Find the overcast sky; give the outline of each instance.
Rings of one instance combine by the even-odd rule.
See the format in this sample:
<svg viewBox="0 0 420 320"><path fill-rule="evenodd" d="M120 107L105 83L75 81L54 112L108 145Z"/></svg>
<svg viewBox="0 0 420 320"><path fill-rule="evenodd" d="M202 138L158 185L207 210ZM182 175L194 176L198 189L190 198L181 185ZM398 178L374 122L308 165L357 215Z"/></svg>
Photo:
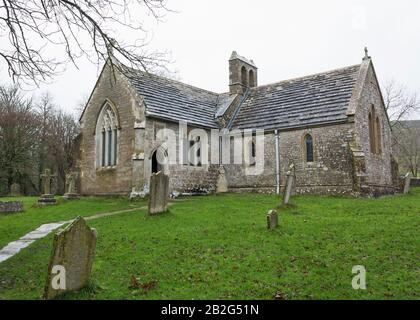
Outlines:
<svg viewBox="0 0 420 320"><path fill-rule="evenodd" d="M150 45L151 49L170 51L173 62L169 67L172 71L178 71L177 77L182 81L199 87L217 92L226 92L228 88L228 60L232 51L236 50L239 54L254 60L258 67L258 80L260 85L360 63L364 54L363 48L367 46L376 68L380 82L393 78L414 91L420 91L419 61L420 53L420 1L406 0L393 1L375 0L366 1L308 0L283 1L265 0L253 1L245 0L168 0L167 5L178 13L167 13L163 22L147 24L153 36ZM68 111L72 111L79 101L89 94L93 88L99 72L98 67L80 59L78 70L71 65L49 85L44 85L33 93L49 90L53 94L57 103ZM7 82L8 74L5 66L1 60L0 67L1 84Z"/></svg>

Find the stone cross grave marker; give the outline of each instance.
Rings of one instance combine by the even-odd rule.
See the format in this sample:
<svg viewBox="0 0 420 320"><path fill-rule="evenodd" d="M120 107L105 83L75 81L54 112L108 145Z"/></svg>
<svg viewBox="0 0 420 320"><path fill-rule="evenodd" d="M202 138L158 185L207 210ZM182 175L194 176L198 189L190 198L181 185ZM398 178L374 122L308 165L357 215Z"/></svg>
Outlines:
<svg viewBox="0 0 420 320"><path fill-rule="evenodd" d="M278 214L276 210L270 210L267 215L267 226L268 230L273 230L277 228L278 224Z"/></svg>
<svg viewBox="0 0 420 320"><path fill-rule="evenodd" d="M50 260L44 294L44 299L52 299L66 292L71 291L79 290L86 286L89 281L95 254L97 235L96 230L90 228L82 217L78 217L68 226L54 235L52 254Z"/></svg>
<svg viewBox="0 0 420 320"><path fill-rule="evenodd" d="M150 179L150 183L149 206L149 214L154 215L166 212L168 209L169 187L169 177L162 172L157 173L152 175Z"/></svg>
<svg viewBox="0 0 420 320"><path fill-rule="evenodd" d="M287 173L286 184L284 190L283 203L284 205L289 204L290 198L292 194L294 186L295 186L295 182L294 165L292 165L291 164L290 169Z"/></svg>
<svg viewBox="0 0 420 320"><path fill-rule="evenodd" d="M19 184L18 183L14 183L11 185L10 194L10 195L14 197L18 197L21 196L21 188Z"/></svg>
<svg viewBox="0 0 420 320"><path fill-rule="evenodd" d="M218 171L219 173L216 190L217 193L224 193L228 192L228 183L226 177L226 172L224 167L222 166L220 166Z"/></svg>
<svg viewBox="0 0 420 320"><path fill-rule="evenodd" d="M403 192L404 194L408 194L410 192L411 180L412 176L411 173L407 173L405 177L404 178L404 188Z"/></svg>
<svg viewBox="0 0 420 320"><path fill-rule="evenodd" d="M43 190L42 191L43 193L38 201L38 203L44 205L51 204L55 204L56 200L54 199L54 195L51 194L51 186L52 180L57 176L52 174L50 169L45 169L45 173L40 176L42 179L42 186Z"/></svg>
<svg viewBox="0 0 420 320"><path fill-rule="evenodd" d="M66 175L66 183L67 191L65 195L64 194L64 198L69 199L77 199L80 197L79 196L77 192L76 185L77 177L78 177L77 173L73 172L72 172Z"/></svg>

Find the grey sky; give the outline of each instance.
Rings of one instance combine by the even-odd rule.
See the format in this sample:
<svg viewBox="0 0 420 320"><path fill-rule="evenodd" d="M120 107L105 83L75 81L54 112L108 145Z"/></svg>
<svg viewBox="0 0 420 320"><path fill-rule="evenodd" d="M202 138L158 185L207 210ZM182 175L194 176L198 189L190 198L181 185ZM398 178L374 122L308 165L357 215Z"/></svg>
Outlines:
<svg viewBox="0 0 420 320"><path fill-rule="evenodd" d="M354 0L339 1L333 0L264 1L236 0L168 0L168 6L179 13L167 13L163 23L149 23L148 27L153 35L150 45L151 49L170 51L173 64L169 65L170 70L178 71L178 78L182 81L199 87L217 92L224 92L228 90L228 58L233 50L246 57L254 60L258 67L259 85L360 63L364 53L363 46L368 46L381 82L391 78L405 84L410 90L420 91L419 63L420 43L420 2L411 0L389 1L372 0L368 1ZM57 103L70 112L84 96L90 94L99 72L98 67L80 59L78 70L69 64L65 73L57 77L52 84L42 86L36 93L47 90L53 94ZM1 83L5 83L7 76L5 65L0 62Z"/></svg>

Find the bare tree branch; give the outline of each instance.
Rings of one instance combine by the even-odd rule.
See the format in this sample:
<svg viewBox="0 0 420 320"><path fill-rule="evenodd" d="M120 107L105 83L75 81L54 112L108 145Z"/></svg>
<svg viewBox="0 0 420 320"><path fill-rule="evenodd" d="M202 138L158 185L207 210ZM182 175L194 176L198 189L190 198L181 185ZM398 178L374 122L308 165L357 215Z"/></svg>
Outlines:
<svg viewBox="0 0 420 320"><path fill-rule="evenodd" d="M416 93L410 93L405 86L397 83L392 79L385 84L384 89L384 94L385 106L389 116L392 122L392 126L398 125L402 120L406 120L414 113L420 110L420 101Z"/></svg>
<svg viewBox="0 0 420 320"><path fill-rule="evenodd" d="M6 64L10 75L15 82L22 82L30 84L42 82L49 80L62 69L66 63L71 62L77 67L77 59L83 56L96 63L102 62L112 55L120 58L132 68L146 70L164 67L166 62L164 53L150 52L146 50L147 43L145 39L134 41L134 45L128 45L116 40L115 29L134 30L146 36L144 25L138 18L140 12L160 20L166 11L165 0L19 0L0 0L0 40L9 45L0 51L0 60ZM53 46L59 46L65 50L65 58L59 59L50 56L47 52Z"/></svg>

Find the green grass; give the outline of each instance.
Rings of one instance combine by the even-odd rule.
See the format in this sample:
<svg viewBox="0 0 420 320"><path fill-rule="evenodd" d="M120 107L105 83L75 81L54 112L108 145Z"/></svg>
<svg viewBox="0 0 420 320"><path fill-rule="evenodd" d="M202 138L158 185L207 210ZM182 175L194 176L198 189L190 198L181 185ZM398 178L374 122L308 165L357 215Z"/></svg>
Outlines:
<svg viewBox="0 0 420 320"><path fill-rule="evenodd" d="M102 198L86 197L79 200L68 201L63 199L58 199L58 205L41 208L36 207L38 197L15 197L13 198L0 198L0 201L22 201L24 206L24 212L15 214L0 215L0 248L4 247L8 243L16 240L27 233L46 223L71 220L80 215L85 217L104 212L110 212L129 208L133 206L140 206L134 202L132 203L123 198Z"/></svg>
<svg viewBox="0 0 420 320"><path fill-rule="evenodd" d="M230 194L191 198L175 203L168 214L149 218L144 210L95 220L88 223L98 231L98 241L91 284L84 290L66 295L65 299L271 299L279 291L285 299L419 299L420 277L420 189L414 189L413 194L384 197L377 199L358 199L334 197L298 196L292 199L293 205L280 209L279 229L267 232L265 216L268 210L276 207L280 200L276 196L255 194ZM12 258L0 264L0 299L39 299L42 294L52 241L51 235L35 243ZM352 290L352 268L356 265L364 265L367 270L367 291ZM156 286L149 290L131 288L130 278L136 276L143 285L157 280ZM7 227L14 228L14 222L10 220Z"/></svg>

